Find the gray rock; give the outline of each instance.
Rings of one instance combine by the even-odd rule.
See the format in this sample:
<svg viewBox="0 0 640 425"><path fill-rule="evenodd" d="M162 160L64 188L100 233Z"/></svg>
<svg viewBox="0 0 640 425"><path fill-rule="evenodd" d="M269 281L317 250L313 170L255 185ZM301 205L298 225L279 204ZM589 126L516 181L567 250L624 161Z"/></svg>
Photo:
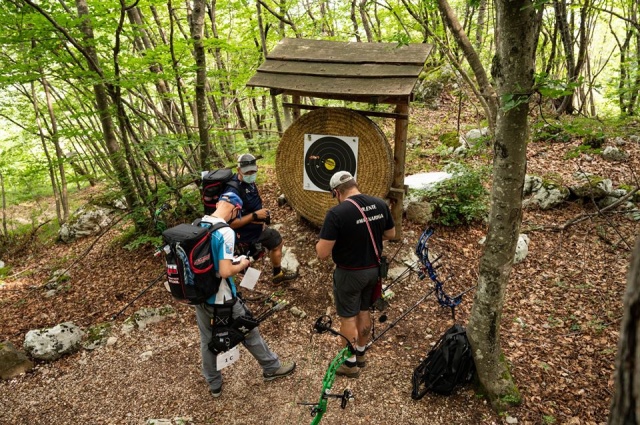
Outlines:
<svg viewBox="0 0 640 425"><path fill-rule="evenodd" d="M522 202L524 207L536 206L543 210L551 209L560 206L564 201L568 199L570 192L568 188L559 186L552 184L543 184L537 192L530 198Z"/></svg>
<svg viewBox="0 0 640 425"><path fill-rule="evenodd" d="M388 279L393 282L406 272L406 267L393 267L388 270Z"/></svg>
<svg viewBox="0 0 640 425"><path fill-rule="evenodd" d="M74 213L68 222L62 225L59 231L59 237L64 242L69 242L73 240L87 236L98 234L111 223L110 213L110 209L88 205L80 208Z"/></svg>
<svg viewBox="0 0 640 425"><path fill-rule="evenodd" d="M0 342L0 379L6 380L11 379L21 374L33 369L34 365L27 357L24 352L20 351L9 341Z"/></svg>
<svg viewBox="0 0 640 425"><path fill-rule="evenodd" d="M611 190L608 195L616 198L621 198L627 195L628 191L624 189L619 188L617 189Z"/></svg>
<svg viewBox="0 0 640 425"><path fill-rule="evenodd" d="M465 143L469 145L469 146L473 146L477 145L479 141L481 141L483 137L486 137L489 133L487 127L479 129L472 129L467 132L464 136Z"/></svg>
<svg viewBox="0 0 640 425"><path fill-rule="evenodd" d="M308 315L304 311L294 306L289 309L289 310L291 314L302 319L303 319Z"/></svg>
<svg viewBox="0 0 640 425"><path fill-rule="evenodd" d="M65 355L76 351L79 349L84 333L80 328L71 322L65 322L48 329L31 330L26 334L24 342L24 348L31 357L42 360L55 360Z"/></svg>
<svg viewBox="0 0 640 425"><path fill-rule="evenodd" d="M466 152L467 154L468 149L466 145L461 145L454 149L453 154L459 156L465 156Z"/></svg>
<svg viewBox="0 0 640 425"><path fill-rule="evenodd" d="M590 200L591 199L598 200L608 196L613 189L613 185L611 180L596 176L591 175L587 176L580 178L581 182L578 184L570 186L569 189L578 198Z"/></svg>
<svg viewBox="0 0 640 425"><path fill-rule="evenodd" d="M134 326L141 330L145 329L147 325L160 322L168 316L172 316L175 315L175 310L169 305L158 308L144 308L135 312L134 315L126 320L124 324L133 322Z"/></svg>
<svg viewBox="0 0 640 425"><path fill-rule="evenodd" d="M527 257L528 253L528 248L530 240L527 234L520 234L518 240L514 257L514 264L517 264L523 261Z"/></svg>
<svg viewBox="0 0 640 425"><path fill-rule="evenodd" d="M618 201L619 198L618 198L611 196L605 196L605 197L597 201L597 206L602 209L611 205Z"/></svg>
<svg viewBox="0 0 640 425"><path fill-rule="evenodd" d="M298 260L292 249L286 246L284 246L282 250L282 259L281 266L285 269L293 272L297 271L300 265Z"/></svg>
<svg viewBox="0 0 640 425"><path fill-rule="evenodd" d="M623 138L618 136L614 140L614 144L617 146L623 146L627 144L627 143Z"/></svg>
<svg viewBox="0 0 640 425"><path fill-rule="evenodd" d="M45 289L57 289L60 284L70 280L71 276L68 270L64 269L58 269L53 271L51 279L45 284Z"/></svg>
<svg viewBox="0 0 640 425"><path fill-rule="evenodd" d="M526 175L523 188L523 196L528 196L537 191L542 187L542 179L539 177L531 175Z"/></svg>
<svg viewBox="0 0 640 425"><path fill-rule="evenodd" d="M604 159L611 162L619 162L626 161L629 157L628 153L616 147L609 146L604 149L602 153L603 160Z"/></svg>
<svg viewBox="0 0 640 425"><path fill-rule="evenodd" d="M407 207L406 212L406 216L408 220L417 224L426 225L432 220L433 214L432 208L429 202L410 202Z"/></svg>
<svg viewBox="0 0 640 425"><path fill-rule="evenodd" d="M428 173L419 173L405 177L404 183L408 188L408 195L404 198L403 207L405 211L411 201L422 201L426 192L435 188L437 184L448 179L452 178L452 174L445 172L430 172Z"/></svg>

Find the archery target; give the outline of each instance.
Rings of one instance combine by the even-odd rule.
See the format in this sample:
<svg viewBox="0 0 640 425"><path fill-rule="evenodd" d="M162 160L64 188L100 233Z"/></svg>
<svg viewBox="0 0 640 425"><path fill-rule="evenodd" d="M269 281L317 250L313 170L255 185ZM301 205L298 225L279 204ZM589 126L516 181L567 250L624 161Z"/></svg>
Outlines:
<svg viewBox="0 0 640 425"><path fill-rule="evenodd" d="M320 108L304 114L294 121L284 133L278 145L275 164L278 184L288 203L298 214L313 224L321 225L328 210L338 203L331 195L328 185L331 177L335 172L343 170L352 173L356 178L360 192L374 196L386 198L393 178L393 157L390 145L381 129L370 119L356 112L343 108Z"/></svg>
<svg viewBox="0 0 640 425"><path fill-rule="evenodd" d="M304 190L321 191L330 191L329 180L337 171L348 171L357 179L358 137L325 135L305 134L304 139L304 163L303 167L304 173L303 186Z"/></svg>

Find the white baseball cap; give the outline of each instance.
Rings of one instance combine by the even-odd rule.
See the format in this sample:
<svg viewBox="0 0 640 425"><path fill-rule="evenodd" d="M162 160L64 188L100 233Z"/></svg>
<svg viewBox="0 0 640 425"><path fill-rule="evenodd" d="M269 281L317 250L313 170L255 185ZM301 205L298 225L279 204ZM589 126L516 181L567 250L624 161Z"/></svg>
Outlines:
<svg viewBox="0 0 640 425"><path fill-rule="evenodd" d="M347 171L338 171L331 177L329 185L331 190L335 189L338 186L344 183L354 179L354 177Z"/></svg>

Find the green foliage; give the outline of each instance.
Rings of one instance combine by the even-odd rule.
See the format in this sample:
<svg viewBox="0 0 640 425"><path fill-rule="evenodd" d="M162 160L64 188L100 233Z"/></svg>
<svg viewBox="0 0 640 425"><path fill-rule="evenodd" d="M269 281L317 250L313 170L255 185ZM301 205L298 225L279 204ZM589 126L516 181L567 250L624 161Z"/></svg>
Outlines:
<svg viewBox="0 0 640 425"><path fill-rule="evenodd" d="M438 138L439 140L444 146L449 147L455 148L459 146L460 142L459 141L459 136L457 131L451 131L441 134Z"/></svg>
<svg viewBox="0 0 640 425"><path fill-rule="evenodd" d="M573 148L568 150L565 154L564 159L573 159L579 157L583 154L593 155L597 155L602 153L602 149L595 149L590 146L582 144Z"/></svg>
<svg viewBox="0 0 640 425"><path fill-rule="evenodd" d="M88 342L97 342L103 339L108 336L111 332L112 327L112 323L108 322L101 322L103 323L98 323L88 328L87 333L87 338L86 336Z"/></svg>
<svg viewBox="0 0 640 425"><path fill-rule="evenodd" d="M583 84L583 78L581 77L576 81L569 81L551 78L548 74L544 73L535 74L534 90L538 91L542 96L554 99L560 98L571 94L579 87Z"/></svg>
<svg viewBox="0 0 640 425"><path fill-rule="evenodd" d="M528 94L514 93L508 93L510 94L505 94L501 96L501 108L505 111L509 111L521 105L528 104L530 96Z"/></svg>
<svg viewBox="0 0 640 425"><path fill-rule="evenodd" d="M445 170L452 174L452 178L440 182L431 189L426 191L425 195L433 207L433 222L447 226L466 224L485 218L488 210L488 193L482 183L483 173L461 164L452 164Z"/></svg>
<svg viewBox="0 0 640 425"><path fill-rule="evenodd" d="M556 420L554 416L550 415L543 415L543 422L546 424L552 424L556 423Z"/></svg>
<svg viewBox="0 0 640 425"><path fill-rule="evenodd" d="M11 266L7 264L6 263L4 267L0 267L0 279L4 278L10 275L11 271Z"/></svg>
<svg viewBox="0 0 640 425"><path fill-rule="evenodd" d="M602 147L605 142L605 138L604 134L600 133L596 134L590 134L586 135L581 144L582 145L587 146L591 148L598 149Z"/></svg>
<svg viewBox="0 0 640 425"><path fill-rule="evenodd" d="M551 125L544 122L542 123L537 123L532 126L532 140L538 142L544 142L548 141L559 142L567 142L571 141L571 136L560 126Z"/></svg>
<svg viewBox="0 0 640 425"><path fill-rule="evenodd" d="M568 142L575 140L581 140L583 144L587 145L593 148L599 148L598 144L602 144L607 137L614 137L618 132L616 123L579 117L563 117L563 119L550 123L546 121L540 121L532 124L532 137L533 141Z"/></svg>
<svg viewBox="0 0 640 425"><path fill-rule="evenodd" d="M130 238L128 243L124 244L124 248L130 251L134 251L139 249L144 248L152 247L157 248L162 246L162 237L160 236L138 235L138 236Z"/></svg>

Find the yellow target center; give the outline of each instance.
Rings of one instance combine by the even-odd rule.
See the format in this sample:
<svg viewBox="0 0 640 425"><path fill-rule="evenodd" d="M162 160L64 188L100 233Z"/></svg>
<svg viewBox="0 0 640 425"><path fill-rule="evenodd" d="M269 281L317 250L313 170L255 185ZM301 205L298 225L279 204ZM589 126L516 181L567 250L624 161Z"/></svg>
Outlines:
<svg viewBox="0 0 640 425"><path fill-rule="evenodd" d="M335 160L331 158L330 158L325 161L324 162L325 168L330 171L334 170L336 165Z"/></svg>

